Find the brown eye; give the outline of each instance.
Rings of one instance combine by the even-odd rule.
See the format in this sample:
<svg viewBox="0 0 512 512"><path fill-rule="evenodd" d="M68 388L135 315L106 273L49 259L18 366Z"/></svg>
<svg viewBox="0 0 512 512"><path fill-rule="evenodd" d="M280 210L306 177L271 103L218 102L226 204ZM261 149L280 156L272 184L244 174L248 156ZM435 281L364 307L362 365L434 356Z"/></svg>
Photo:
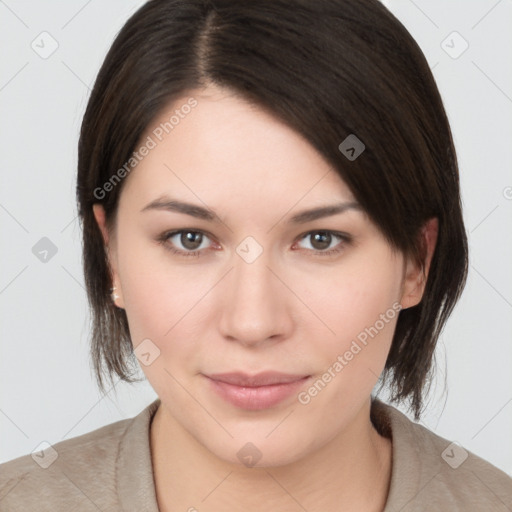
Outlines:
<svg viewBox="0 0 512 512"><path fill-rule="evenodd" d="M183 247L188 250L197 250L200 246L203 239L203 234L198 232L188 231L184 231L180 233L179 240Z"/></svg>
<svg viewBox="0 0 512 512"><path fill-rule="evenodd" d="M300 242L310 239L309 247L301 247L314 255L323 256L332 256L341 252L345 246L349 244L351 240L350 235L326 230L322 230L318 231L313 231L305 234L300 240Z"/></svg>
<svg viewBox="0 0 512 512"><path fill-rule="evenodd" d="M203 243L210 239L206 234L199 231L186 229L163 233L157 240L167 249L176 254L186 256L199 256L203 249L208 249L208 243Z"/></svg>
<svg viewBox="0 0 512 512"><path fill-rule="evenodd" d="M328 249L330 245L332 240L332 235L328 232L316 232L311 239L312 246L317 250L323 250Z"/></svg>

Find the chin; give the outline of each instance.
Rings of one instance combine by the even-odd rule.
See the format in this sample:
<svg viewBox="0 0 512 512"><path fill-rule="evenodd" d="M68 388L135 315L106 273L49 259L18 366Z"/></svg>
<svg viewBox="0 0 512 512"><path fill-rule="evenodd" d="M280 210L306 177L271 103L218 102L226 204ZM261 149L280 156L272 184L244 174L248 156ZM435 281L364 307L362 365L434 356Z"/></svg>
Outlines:
<svg viewBox="0 0 512 512"><path fill-rule="evenodd" d="M213 455L226 462L232 464L242 467L253 468L264 468L285 466L294 463L307 455L308 451L304 449L304 445L309 445L310 449L314 449L315 442L312 439L309 443L303 439L296 439L294 436L283 431L280 436L276 436L275 439L266 438L268 431L256 436L254 432L247 435L236 435L234 439L229 439L224 443L212 445L211 438L204 445ZM282 439L287 439L285 444Z"/></svg>

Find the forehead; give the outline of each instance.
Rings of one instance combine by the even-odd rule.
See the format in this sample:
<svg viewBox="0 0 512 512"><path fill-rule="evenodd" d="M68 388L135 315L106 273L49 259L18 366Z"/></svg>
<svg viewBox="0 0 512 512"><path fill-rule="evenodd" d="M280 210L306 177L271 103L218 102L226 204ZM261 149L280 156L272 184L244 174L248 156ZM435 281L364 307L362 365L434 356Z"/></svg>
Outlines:
<svg viewBox="0 0 512 512"><path fill-rule="evenodd" d="M209 202L218 204L235 203L240 207L256 197L260 199L263 207L282 205L288 209L295 203L307 200L308 205L324 204L326 200L354 200L352 193L334 169L306 139L267 111L250 103L231 91L215 87L190 91L166 106L148 126L139 146L146 142L152 147L139 162L129 177L126 193L135 192L143 200L149 201L165 193L197 200L203 197Z"/></svg>

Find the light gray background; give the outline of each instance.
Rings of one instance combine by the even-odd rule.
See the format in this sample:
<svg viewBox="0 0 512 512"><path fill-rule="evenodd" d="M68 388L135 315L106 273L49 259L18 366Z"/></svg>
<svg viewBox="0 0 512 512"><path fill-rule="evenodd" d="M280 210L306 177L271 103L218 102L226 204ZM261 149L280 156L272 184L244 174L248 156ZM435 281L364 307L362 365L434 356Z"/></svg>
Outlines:
<svg viewBox="0 0 512 512"><path fill-rule="evenodd" d="M88 311L82 276L80 236L75 204L75 175L78 132L91 85L113 38L129 15L144 2L121 0L28 1L0 0L1 33L0 88L0 166L1 172L0 207L2 263L0 269L0 291L2 356L0 360L0 462L34 451L43 440L52 444L136 414L157 396L147 382L131 387L120 383L104 397L98 393L90 370L88 348ZM422 423L442 436L459 443L512 475L512 278L511 274L512 140L511 0L435 1L390 0L385 3L419 42L436 77L452 126L460 163L464 212L471 250L469 279L464 295L445 329L437 351L438 376ZM42 237L48 237L59 250L43 264L31 250ZM51 51L53 39L59 44L55 52L44 59L30 46L34 45L40 53ZM465 39L469 48L455 59Z"/></svg>

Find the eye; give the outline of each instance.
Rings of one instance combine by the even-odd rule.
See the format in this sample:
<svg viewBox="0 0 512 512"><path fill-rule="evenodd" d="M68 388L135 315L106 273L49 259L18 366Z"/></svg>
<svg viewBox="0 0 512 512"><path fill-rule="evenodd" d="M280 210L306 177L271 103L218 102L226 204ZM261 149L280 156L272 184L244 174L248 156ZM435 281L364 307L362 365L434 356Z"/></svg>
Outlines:
<svg viewBox="0 0 512 512"><path fill-rule="evenodd" d="M164 247L174 253L185 256L199 256L201 251L207 248L208 244L204 242L210 238L204 233L200 231L187 229L164 233L159 237L158 241L164 245Z"/></svg>
<svg viewBox="0 0 512 512"><path fill-rule="evenodd" d="M166 249L177 255L189 257L199 257L203 251L209 247L207 242L210 238L207 234L201 231L190 229L183 229L164 233L158 237L158 242L162 244ZM310 247L302 248L316 256L334 256L342 252L344 247L352 241L351 236L347 234L326 230L310 231L300 237L299 242L311 238ZM220 248L215 243L215 248Z"/></svg>
<svg viewBox="0 0 512 512"><path fill-rule="evenodd" d="M310 239L309 246L311 247L306 247L306 250L313 251L313 255L324 256L334 255L340 253L343 249L345 245L351 242L351 237L347 234L335 232L327 230L320 230L318 231L311 231L300 238L300 241Z"/></svg>

